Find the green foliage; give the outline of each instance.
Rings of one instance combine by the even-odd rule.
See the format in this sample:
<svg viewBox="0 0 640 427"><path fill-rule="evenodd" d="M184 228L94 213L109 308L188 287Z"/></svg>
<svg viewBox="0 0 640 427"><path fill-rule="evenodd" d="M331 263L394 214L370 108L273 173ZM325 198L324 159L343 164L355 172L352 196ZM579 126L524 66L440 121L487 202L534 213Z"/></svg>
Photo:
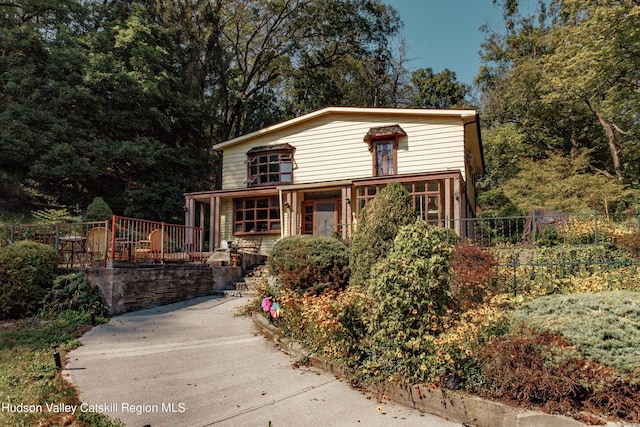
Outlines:
<svg viewBox="0 0 640 427"><path fill-rule="evenodd" d="M626 0L614 4L571 0L559 2L541 2L533 15L522 1L501 1L506 26L496 32L488 32L481 54L482 66L476 81L482 93L482 116L489 131L482 130L488 171L483 188L505 186L505 192L521 210L536 207L558 208L562 205L571 207L571 212L596 205L610 211L622 209L614 203L625 204L623 184L637 186L639 150L636 143L640 130L637 114L640 99L634 81L638 80L640 57L637 52L638 35L634 30L640 22L635 1ZM548 176L554 167L563 170L586 153L587 168L581 168L574 179L559 179ZM556 152L559 162L538 163L548 157L547 152ZM512 182L517 173L521 176Z"/></svg>
<svg viewBox="0 0 640 427"><path fill-rule="evenodd" d="M524 324L538 331L547 331L562 336L574 345L587 357L598 362L636 375L640 374L640 367L637 362L640 358L640 293L624 291L541 297L526 304L515 312L511 322L515 324Z"/></svg>
<svg viewBox="0 0 640 427"><path fill-rule="evenodd" d="M37 210L30 212L35 222L39 223L48 224L55 224L68 222L72 222L73 218L68 209L64 208L62 209L46 208Z"/></svg>
<svg viewBox="0 0 640 427"><path fill-rule="evenodd" d="M9 327L0 328L0 388L4 398L11 402L18 402L28 405L44 405L48 403L56 404L62 402L73 405L80 405L77 390L56 371L51 348L54 344L59 345L62 353L66 353L79 345L79 337L86 332L92 318L88 312L75 312L66 311L45 319L38 318L18 321ZM122 423L110 421L105 415L90 412L64 415L64 419L57 413L47 411L30 413L20 413L8 411L0 411L0 425L7 426L30 425L81 425L111 427L123 426ZM87 424L77 422L76 417Z"/></svg>
<svg viewBox="0 0 640 427"><path fill-rule="evenodd" d="M371 269L374 264L388 253L399 228L415 221L416 215L412 207L411 199L406 189L399 184L393 183L388 185L378 192L372 201L367 204L361 214L352 239L350 260L351 274L351 284L365 285L369 278Z"/></svg>
<svg viewBox="0 0 640 427"><path fill-rule="evenodd" d="M61 276L56 277L52 288L44 298L44 311L56 313L70 310L92 312L96 315L103 316L107 314L107 309L103 304L98 287L93 285L84 277L83 273L77 272Z"/></svg>
<svg viewBox="0 0 640 427"><path fill-rule="evenodd" d="M288 236L278 241L274 246L270 254L269 261L270 270L279 277L281 284L286 288L296 290L304 290L313 289L317 291L327 288L338 288L343 287L347 284L349 276L349 250L341 241L332 237L299 235L301 236Z"/></svg>
<svg viewBox="0 0 640 427"><path fill-rule="evenodd" d="M536 237L535 244L541 246L554 246L560 243L560 237L558 231L555 227L547 226L542 229L542 230Z"/></svg>
<svg viewBox="0 0 640 427"><path fill-rule="evenodd" d="M367 323L371 341L369 345L370 357L365 366L374 377L400 376L404 381L415 382L433 381L440 372L434 371L434 365L427 360L435 352L432 337L443 332L443 318L451 301L449 286L449 258L452 248L447 242L446 231L419 220L413 224L400 227L389 254L373 266L367 290L371 305Z"/></svg>
<svg viewBox="0 0 640 427"><path fill-rule="evenodd" d="M463 83L457 81L455 72L445 68L443 71L436 73L429 67L423 69L419 69L413 72L411 76L411 80L417 92L413 101L414 106L422 108L434 108L438 109L455 108L468 108L469 106L465 98L471 91L471 87Z"/></svg>
<svg viewBox="0 0 640 427"><path fill-rule="evenodd" d="M88 222L95 222L100 221L111 220L113 213L108 205L102 197L95 197L92 202L87 208L84 216L84 220Z"/></svg>
<svg viewBox="0 0 640 427"><path fill-rule="evenodd" d="M547 153L546 158L540 160L528 159L521 159L521 170L512 178L504 182L504 193L519 209L525 212L533 208L542 208L574 213L596 211L607 213L627 209L628 202L638 195L637 190L633 190L619 181L613 180L602 175L594 175L590 169L588 153L583 151L580 155L569 158L563 155L555 153Z"/></svg>
<svg viewBox="0 0 640 427"><path fill-rule="evenodd" d="M0 249L0 318L22 318L36 313L47 291L52 287L59 261L59 253L50 246L28 241L23 241L4 247Z"/></svg>

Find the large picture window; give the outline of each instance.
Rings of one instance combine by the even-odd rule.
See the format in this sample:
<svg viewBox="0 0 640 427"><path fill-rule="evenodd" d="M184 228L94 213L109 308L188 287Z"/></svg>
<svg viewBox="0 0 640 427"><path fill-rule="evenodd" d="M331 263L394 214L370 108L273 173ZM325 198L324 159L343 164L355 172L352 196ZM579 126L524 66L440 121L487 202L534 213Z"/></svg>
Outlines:
<svg viewBox="0 0 640 427"><path fill-rule="evenodd" d="M293 157L294 147L288 144L280 144L272 146L255 147L247 152L248 170L248 176L247 178L248 186L257 186L274 185L293 182Z"/></svg>
<svg viewBox="0 0 640 427"><path fill-rule="evenodd" d="M280 212L279 200L278 197L260 197L256 198L247 198L234 200L234 235L251 234L279 234L281 229Z"/></svg>
<svg viewBox="0 0 640 427"><path fill-rule="evenodd" d="M407 182L402 184L407 190L411 197L413 206L418 217L434 225L441 225L443 219L441 181L439 180ZM385 184L361 186L357 188L357 203L359 213L363 210L366 204L374 198L377 193Z"/></svg>

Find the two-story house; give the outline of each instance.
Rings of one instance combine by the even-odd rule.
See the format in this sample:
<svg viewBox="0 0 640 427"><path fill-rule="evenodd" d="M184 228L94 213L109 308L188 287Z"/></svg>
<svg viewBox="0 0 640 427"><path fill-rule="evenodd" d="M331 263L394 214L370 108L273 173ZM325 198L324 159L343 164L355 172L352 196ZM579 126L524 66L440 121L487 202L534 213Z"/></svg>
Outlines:
<svg viewBox="0 0 640 427"><path fill-rule="evenodd" d="M261 253L268 253L278 239L285 236L301 234L328 235L337 232L348 238L357 224L358 215L380 188L391 182L401 183L410 193L417 216L435 224L453 229L459 234L465 234L463 220L475 216L475 178L484 172L484 165L478 113L474 110L450 110L329 107L217 144L214 148L220 153L222 161L222 178L219 190L185 194L186 225L203 225L203 241L209 241L209 249L225 247L227 241L258 241Z"/></svg>

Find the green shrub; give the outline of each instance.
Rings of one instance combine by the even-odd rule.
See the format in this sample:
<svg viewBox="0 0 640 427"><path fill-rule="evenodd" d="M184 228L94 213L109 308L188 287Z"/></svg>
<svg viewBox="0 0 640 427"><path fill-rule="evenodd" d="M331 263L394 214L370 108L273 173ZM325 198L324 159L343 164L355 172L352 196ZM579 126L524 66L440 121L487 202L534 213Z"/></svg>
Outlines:
<svg viewBox="0 0 640 427"><path fill-rule="evenodd" d="M49 246L29 241L22 241L0 249L0 317L7 318L22 318L36 313L46 293L52 287L59 261L59 254L55 249Z"/></svg>
<svg viewBox="0 0 640 427"><path fill-rule="evenodd" d="M436 366L429 361L434 352L433 338L444 330L442 322L451 301L449 286L449 258L452 248L447 242L446 230L432 226L419 219L414 224L401 227L389 255L377 263L372 270L367 291L372 304L368 321L368 327L371 338L370 348L371 358L366 364L366 369L379 379L391 376L400 376L404 381L415 382L433 381L441 373L434 370Z"/></svg>
<svg viewBox="0 0 640 427"><path fill-rule="evenodd" d="M349 276L349 257L348 248L340 241L332 237L303 235L285 237L277 242L270 253L269 262L270 271L278 276L283 287L296 290L314 289L318 291L325 288L340 288L347 284Z"/></svg>
<svg viewBox="0 0 640 427"><path fill-rule="evenodd" d="M371 202L367 204L361 214L352 238L350 262L351 272L351 284L366 285L370 275L371 267L387 254L400 227L414 222L416 218L409 193L400 184L392 183L380 190Z"/></svg>
<svg viewBox="0 0 640 427"><path fill-rule="evenodd" d="M98 315L102 316L107 314L107 309L104 305L97 286L92 285L90 281L85 278L83 273L76 272L65 275L56 277L52 288L47 294L44 299L44 309L51 312L61 312L67 310L83 311L92 312Z"/></svg>
<svg viewBox="0 0 640 427"><path fill-rule="evenodd" d="M95 197L92 202L88 206L84 217L85 221L94 222L100 221L111 220L113 213L108 204L104 201L102 197Z"/></svg>
<svg viewBox="0 0 640 427"><path fill-rule="evenodd" d="M545 226L541 231L536 237L536 242L535 240L536 245L541 246L554 246L560 243L560 237L558 231L555 227L549 226Z"/></svg>

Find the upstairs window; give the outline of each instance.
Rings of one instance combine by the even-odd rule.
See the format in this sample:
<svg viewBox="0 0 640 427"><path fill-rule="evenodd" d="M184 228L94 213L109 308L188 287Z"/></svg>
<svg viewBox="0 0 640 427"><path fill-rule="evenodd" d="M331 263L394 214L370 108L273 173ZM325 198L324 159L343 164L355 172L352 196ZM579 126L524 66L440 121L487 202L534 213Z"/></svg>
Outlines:
<svg viewBox="0 0 640 427"><path fill-rule="evenodd" d="M397 146L393 140L384 140L382 141L377 141L373 142L374 162L375 176L394 175L395 173L397 163L396 160L396 156Z"/></svg>
<svg viewBox="0 0 640 427"><path fill-rule="evenodd" d="M398 141L399 137L407 135L399 125L392 125L381 127L371 128L364 137L364 141L368 143L370 152L372 152L373 168L373 176L383 176L394 175L398 173L397 166L397 155Z"/></svg>
<svg viewBox="0 0 640 427"><path fill-rule="evenodd" d="M278 144L276 145L255 147L247 152L248 171L247 182L249 187L258 186L274 185L293 182L293 155L295 148L288 144Z"/></svg>

